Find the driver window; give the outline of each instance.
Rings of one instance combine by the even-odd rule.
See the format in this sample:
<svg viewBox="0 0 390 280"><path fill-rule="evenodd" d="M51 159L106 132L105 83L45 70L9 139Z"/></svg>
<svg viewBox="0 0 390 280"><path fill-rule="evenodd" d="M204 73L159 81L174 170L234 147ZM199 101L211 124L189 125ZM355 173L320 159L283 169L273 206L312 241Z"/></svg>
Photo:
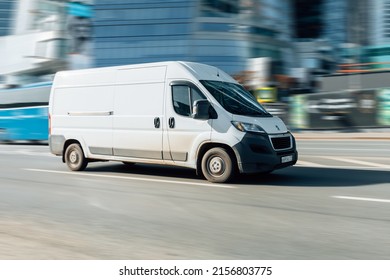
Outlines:
<svg viewBox="0 0 390 280"><path fill-rule="evenodd" d="M172 97L174 109L177 114L184 116L189 116L191 115L190 104L190 89L188 86L174 85L176 86L172 86Z"/></svg>
<svg viewBox="0 0 390 280"><path fill-rule="evenodd" d="M191 116L193 103L197 100L206 99L202 93L196 88L185 85L175 85L173 86L172 87L172 94L173 106L176 113L183 116Z"/></svg>
<svg viewBox="0 0 390 280"><path fill-rule="evenodd" d="M206 99L202 93L197 89L193 88L191 88L191 101L192 101L191 103L193 106L194 102L195 101L205 99Z"/></svg>

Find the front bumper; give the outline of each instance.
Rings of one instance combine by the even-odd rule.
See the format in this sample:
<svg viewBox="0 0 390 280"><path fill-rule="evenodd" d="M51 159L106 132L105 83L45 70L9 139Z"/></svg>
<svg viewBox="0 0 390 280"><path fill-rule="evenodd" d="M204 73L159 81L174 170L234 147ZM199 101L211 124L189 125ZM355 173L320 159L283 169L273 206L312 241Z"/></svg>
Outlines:
<svg viewBox="0 0 390 280"><path fill-rule="evenodd" d="M278 135L271 135L255 133L246 133L243 139L233 147L235 153L238 161L238 166L240 173L246 173L269 172L278 169L294 165L298 161L298 156L295 139L292 134L288 133L289 137L291 137L291 144L286 148L276 149L271 142L270 138L278 137ZM282 157L292 156L291 160L287 162L282 162ZM287 134L283 134L284 137Z"/></svg>

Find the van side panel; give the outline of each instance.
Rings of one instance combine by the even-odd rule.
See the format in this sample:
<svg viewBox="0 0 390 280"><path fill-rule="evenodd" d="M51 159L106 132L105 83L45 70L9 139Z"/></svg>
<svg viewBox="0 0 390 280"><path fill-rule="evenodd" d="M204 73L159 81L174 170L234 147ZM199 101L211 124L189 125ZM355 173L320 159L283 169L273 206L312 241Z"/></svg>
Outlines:
<svg viewBox="0 0 390 280"><path fill-rule="evenodd" d="M162 133L161 124L159 128L154 127L154 118L160 118L160 124L163 117L163 101L164 83L158 83L154 84L146 84L122 85L117 87L115 97L115 109L113 117L114 137L114 156L120 156L141 158L162 159L161 153L162 149Z"/></svg>
<svg viewBox="0 0 390 280"><path fill-rule="evenodd" d="M166 66L158 67L127 69L119 70L117 74L117 85L115 90L113 124L113 148L114 156L124 157L128 157L130 162L132 158L137 159L163 160L162 151L163 141L162 136L163 112ZM159 121L159 126L154 125L157 118Z"/></svg>
<svg viewBox="0 0 390 280"><path fill-rule="evenodd" d="M54 93L52 111L52 126L56 128L51 132L55 135L63 135L67 139L75 139L81 142L85 143L91 153L108 155L112 155L112 123L113 101L113 86L85 86L81 87L76 87L56 88Z"/></svg>
<svg viewBox="0 0 390 280"><path fill-rule="evenodd" d="M55 77L53 85L55 87L73 87L92 86L109 85L114 82L114 77L115 69L107 68L97 68L93 69L89 69L66 71L58 72Z"/></svg>

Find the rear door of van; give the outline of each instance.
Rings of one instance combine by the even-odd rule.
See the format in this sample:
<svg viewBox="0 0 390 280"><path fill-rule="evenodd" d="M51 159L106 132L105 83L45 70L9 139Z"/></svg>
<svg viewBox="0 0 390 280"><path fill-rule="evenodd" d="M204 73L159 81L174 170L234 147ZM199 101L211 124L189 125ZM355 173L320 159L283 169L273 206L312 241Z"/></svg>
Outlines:
<svg viewBox="0 0 390 280"><path fill-rule="evenodd" d="M98 155L112 155L112 123L113 101L113 86L92 86L56 87L53 89L53 93L51 105L51 114L52 134L63 136L67 139L76 139L93 154Z"/></svg>

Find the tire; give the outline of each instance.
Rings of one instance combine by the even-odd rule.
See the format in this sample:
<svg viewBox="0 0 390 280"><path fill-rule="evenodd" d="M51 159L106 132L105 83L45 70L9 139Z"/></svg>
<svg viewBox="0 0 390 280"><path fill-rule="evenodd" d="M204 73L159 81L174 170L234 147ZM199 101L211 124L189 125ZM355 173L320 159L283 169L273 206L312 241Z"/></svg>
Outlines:
<svg viewBox="0 0 390 280"><path fill-rule="evenodd" d="M67 147L67 148L65 152L65 161L69 169L73 171L80 171L84 170L87 166L88 162L85 157L82 149L79 144L72 144Z"/></svg>
<svg viewBox="0 0 390 280"><path fill-rule="evenodd" d="M215 183L223 183L228 181L232 179L234 175L235 171L233 162L231 157L225 149L221 148L212 148L205 153L202 159L201 166L202 172L205 178L209 181Z"/></svg>

